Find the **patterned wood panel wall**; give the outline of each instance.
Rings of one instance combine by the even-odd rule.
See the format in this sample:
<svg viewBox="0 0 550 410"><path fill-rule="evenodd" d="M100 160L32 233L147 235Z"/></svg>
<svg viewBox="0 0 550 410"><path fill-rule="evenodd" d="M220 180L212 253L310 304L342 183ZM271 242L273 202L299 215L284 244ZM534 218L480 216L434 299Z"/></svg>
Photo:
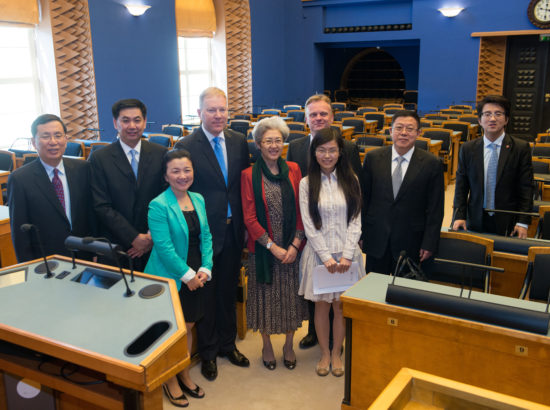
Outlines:
<svg viewBox="0 0 550 410"><path fill-rule="evenodd" d="M480 37L480 47L478 73L477 92L476 101L478 101L488 94L503 94L504 78L506 55L506 37Z"/></svg>
<svg viewBox="0 0 550 410"><path fill-rule="evenodd" d="M248 0L227 0L224 2L225 14L226 46L227 76L229 109L233 111L252 112L252 80L250 26L250 12Z"/></svg>
<svg viewBox="0 0 550 410"><path fill-rule="evenodd" d="M54 46L61 116L68 128L68 135L72 137L85 128L99 128L96 96L95 79L88 5L88 0L49 0L53 42Z"/></svg>

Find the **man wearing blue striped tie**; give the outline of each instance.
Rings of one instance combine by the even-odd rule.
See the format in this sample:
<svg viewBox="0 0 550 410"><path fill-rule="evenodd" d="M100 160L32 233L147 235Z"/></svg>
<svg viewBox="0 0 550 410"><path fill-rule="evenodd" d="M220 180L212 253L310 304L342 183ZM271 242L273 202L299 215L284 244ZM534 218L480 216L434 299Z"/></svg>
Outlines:
<svg viewBox="0 0 550 410"><path fill-rule="evenodd" d="M527 238L527 228L530 222L530 216L517 215L489 211L494 209L508 211L533 212L533 177L530 145L525 141L513 137L505 132L505 128L508 123L511 105L508 99L502 96L488 95L478 103L477 110L480 124L484 131L483 137L466 143L461 148L456 176L453 230L466 229L479 232L495 233L501 235L513 235L522 238Z"/></svg>

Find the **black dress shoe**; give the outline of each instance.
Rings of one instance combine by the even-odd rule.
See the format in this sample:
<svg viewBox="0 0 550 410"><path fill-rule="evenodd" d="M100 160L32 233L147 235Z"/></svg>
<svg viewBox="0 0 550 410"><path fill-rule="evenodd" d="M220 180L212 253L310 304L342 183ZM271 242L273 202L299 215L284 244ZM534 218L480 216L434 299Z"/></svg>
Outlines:
<svg viewBox="0 0 550 410"><path fill-rule="evenodd" d="M229 352L221 352L218 354L220 357L224 357L228 358L231 363L237 366L242 367L249 367L250 364L248 359L241 353L235 348L235 349Z"/></svg>
<svg viewBox="0 0 550 410"><path fill-rule="evenodd" d="M312 334L308 333L299 343L299 347L302 349L306 349L315 346L317 343L317 338L315 334Z"/></svg>
<svg viewBox="0 0 550 410"><path fill-rule="evenodd" d="M201 372L202 374L207 380L212 381L216 379L218 372L217 374L217 369L216 360L202 360L201 368Z"/></svg>
<svg viewBox="0 0 550 410"><path fill-rule="evenodd" d="M264 354L264 350L262 348L262 360L264 365L267 369L272 371L276 369L276 360L268 361L267 361L263 359Z"/></svg>
<svg viewBox="0 0 550 410"><path fill-rule="evenodd" d="M283 345L283 360L284 366L290 370L293 370L296 366L297 361L296 358L293 360L287 360L285 356L285 350Z"/></svg>

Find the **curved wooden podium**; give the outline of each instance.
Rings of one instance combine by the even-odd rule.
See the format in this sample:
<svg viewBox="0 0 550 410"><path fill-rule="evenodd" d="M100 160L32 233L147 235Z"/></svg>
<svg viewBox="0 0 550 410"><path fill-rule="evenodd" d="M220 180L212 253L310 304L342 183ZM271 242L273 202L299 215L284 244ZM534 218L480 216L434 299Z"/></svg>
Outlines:
<svg viewBox="0 0 550 410"><path fill-rule="evenodd" d="M0 270L0 371L30 379L54 390L58 409L82 409L95 408L118 409L162 409L162 383L189 365L186 330L176 285L172 280L136 272L134 283L127 274L130 289L135 292L133 296L125 296L126 288L119 271L112 267L79 260L74 267L70 258L54 255L47 259L57 265L52 270L54 278L45 278L43 262L38 260ZM0 408L7 408L6 394L0 380Z"/></svg>

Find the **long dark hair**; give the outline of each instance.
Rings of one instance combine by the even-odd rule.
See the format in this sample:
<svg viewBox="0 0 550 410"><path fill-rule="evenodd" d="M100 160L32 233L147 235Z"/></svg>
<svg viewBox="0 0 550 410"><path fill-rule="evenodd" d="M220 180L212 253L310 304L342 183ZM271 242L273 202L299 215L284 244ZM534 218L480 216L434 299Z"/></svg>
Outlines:
<svg viewBox="0 0 550 410"><path fill-rule="evenodd" d="M322 226L322 222L318 206L321 183L321 169L316 157L316 151L318 147L331 141L336 141L339 149L339 157L335 167L337 174L337 181L338 185L342 190L346 199L347 205L347 221L349 225L351 219L359 215L361 208L361 200L360 185L357 177L352 169L346 153L343 149L344 145L343 139L337 130L330 128L326 128L319 131L311 143L309 155L308 183L309 187L308 200L309 213L316 229L320 230Z"/></svg>

